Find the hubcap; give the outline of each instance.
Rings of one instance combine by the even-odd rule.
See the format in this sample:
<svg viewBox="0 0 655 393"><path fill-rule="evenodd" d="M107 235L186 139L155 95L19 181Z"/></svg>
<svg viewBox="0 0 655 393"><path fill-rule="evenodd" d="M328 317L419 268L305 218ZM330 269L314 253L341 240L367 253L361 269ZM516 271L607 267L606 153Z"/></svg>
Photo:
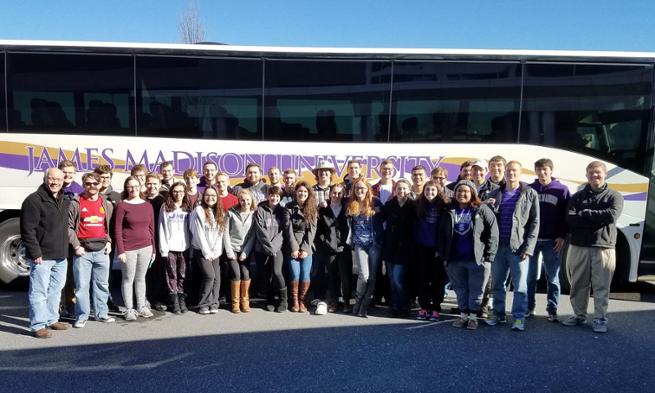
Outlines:
<svg viewBox="0 0 655 393"><path fill-rule="evenodd" d="M0 259L19 275L24 276L29 274L29 263L26 254L26 250L19 234L12 236L5 239L0 250Z"/></svg>

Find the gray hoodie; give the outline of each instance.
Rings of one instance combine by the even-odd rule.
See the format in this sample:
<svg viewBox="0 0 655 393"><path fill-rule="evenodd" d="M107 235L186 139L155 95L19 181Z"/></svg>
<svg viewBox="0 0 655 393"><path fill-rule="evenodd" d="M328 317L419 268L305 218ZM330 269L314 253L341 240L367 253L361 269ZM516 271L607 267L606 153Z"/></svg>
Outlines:
<svg viewBox="0 0 655 393"><path fill-rule="evenodd" d="M225 251L228 258L236 258L241 255L248 256L252 250L255 242L255 226L252 225L255 212L253 211L249 211L245 213L240 213L237 206L236 206L228 210L227 217L227 230L229 234L230 241L228 246Z"/></svg>
<svg viewBox="0 0 655 393"><path fill-rule="evenodd" d="M256 252L264 253L270 256L276 255L282 248L283 244L283 240L285 208L279 205L274 208L270 207L268 201L264 201L259 204L255 214L254 220L256 236L257 241L255 247Z"/></svg>

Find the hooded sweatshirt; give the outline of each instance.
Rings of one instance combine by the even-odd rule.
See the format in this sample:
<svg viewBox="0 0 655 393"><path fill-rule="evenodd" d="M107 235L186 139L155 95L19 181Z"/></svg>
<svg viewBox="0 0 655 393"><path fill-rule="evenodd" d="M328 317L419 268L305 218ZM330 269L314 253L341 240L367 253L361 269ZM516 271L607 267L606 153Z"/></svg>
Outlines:
<svg viewBox="0 0 655 393"><path fill-rule="evenodd" d="M552 240L558 238L565 238L568 230L566 222L566 207L571 196L567 187L554 178L548 185L543 185L537 179L529 186L534 189L538 194L540 214L539 240Z"/></svg>
<svg viewBox="0 0 655 393"><path fill-rule="evenodd" d="M229 237L225 228L219 227L214 221L213 213L210 211L209 221L202 206L197 206L190 215L190 223L193 248L201 251L202 255L205 259L216 259L220 257L224 249L229 246Z"/></svg>
<svg viewBox="0 0 655 393"><path fill-rule="evenodd" d="M230 240L229 244L229 248L226 248L226 253L228 256L238 254L234 257L242 255L246 256L250 254L254 246L255 240L255 228L253 224L253 220L255 213L254 211L240 212L238 205L228 211L227 220L227 226Z"/></svg>

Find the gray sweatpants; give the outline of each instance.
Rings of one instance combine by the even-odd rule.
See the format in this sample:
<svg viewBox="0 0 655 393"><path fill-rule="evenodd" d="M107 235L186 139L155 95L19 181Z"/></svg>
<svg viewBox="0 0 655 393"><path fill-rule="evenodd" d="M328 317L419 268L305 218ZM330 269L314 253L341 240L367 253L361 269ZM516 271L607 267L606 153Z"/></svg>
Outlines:
<svg viewBox="0 0 655 393"><path fill-rule="evenodd" d="M126 309L133 309L133 288L136 288L136 295L137 311L146 305L146 285L145 278L152 255L152 246L148 246L143 248L125 252L127 259L125 263L121 263L122 277L122 294Z"/></svg>

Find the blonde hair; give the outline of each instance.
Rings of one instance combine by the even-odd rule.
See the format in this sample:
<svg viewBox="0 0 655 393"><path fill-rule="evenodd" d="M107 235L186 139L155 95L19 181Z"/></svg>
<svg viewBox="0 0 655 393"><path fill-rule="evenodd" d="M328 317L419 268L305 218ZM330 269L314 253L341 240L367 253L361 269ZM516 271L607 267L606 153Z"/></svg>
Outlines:
<svg viewBox="0 0 655 393"><path fill-rule="evenodd" d="M371 187L365 180L361 179L353 182L353 191L358 183L364 184L367 190L366 194L362 201L358 201L354 195L354 191L345 213L349 216L356 216L362 214L368 217L374 216L375 212L373 208L373 196Z"/></svg>

